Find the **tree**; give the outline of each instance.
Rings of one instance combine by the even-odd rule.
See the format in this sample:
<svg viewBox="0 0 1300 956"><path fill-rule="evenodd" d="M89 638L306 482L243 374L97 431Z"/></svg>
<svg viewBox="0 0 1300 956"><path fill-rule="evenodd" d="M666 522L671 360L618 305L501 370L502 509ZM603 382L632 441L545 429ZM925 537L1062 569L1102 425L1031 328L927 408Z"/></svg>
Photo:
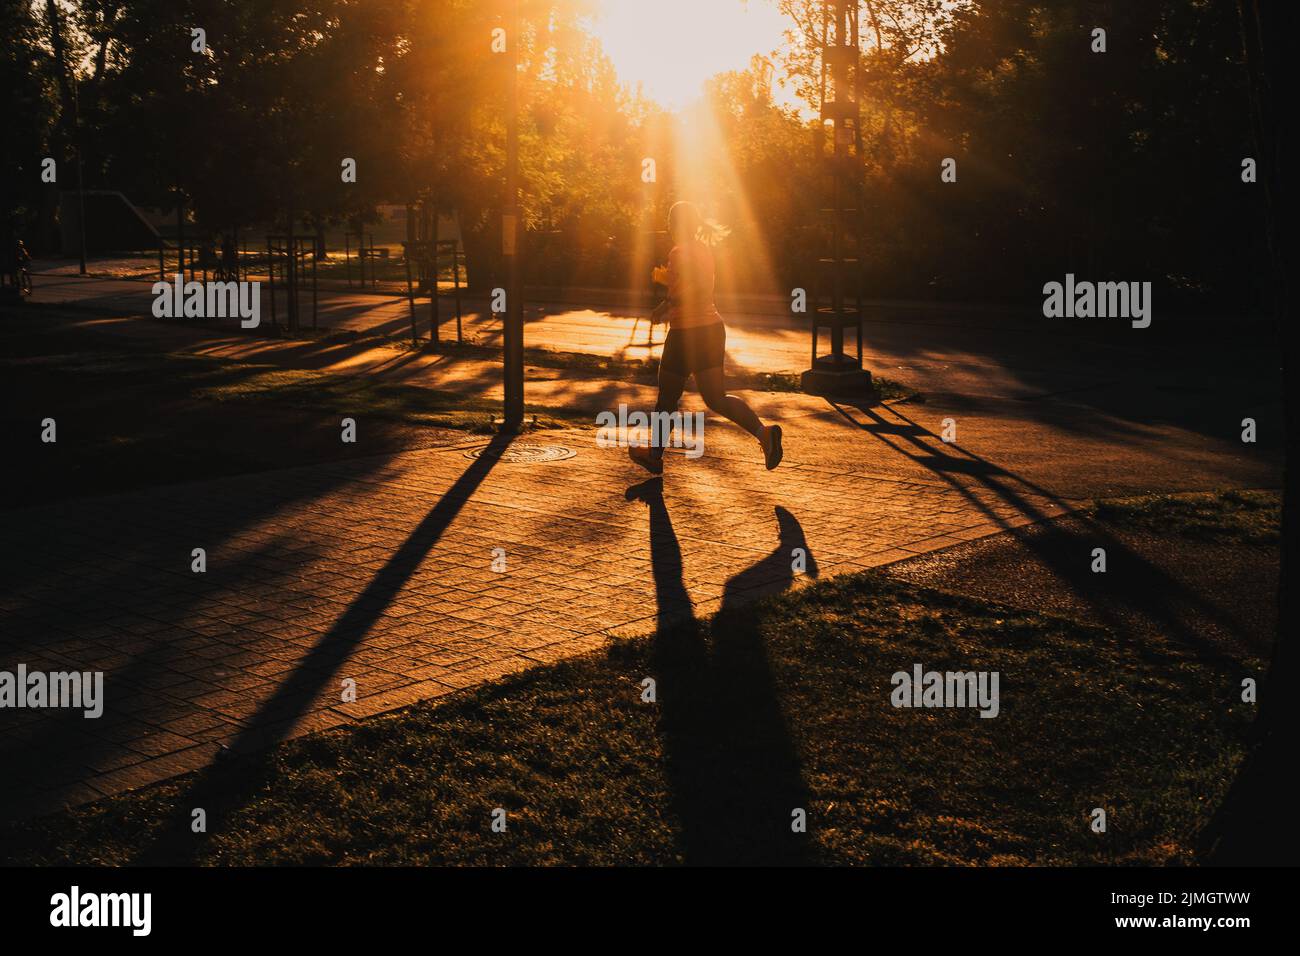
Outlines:
<svg viewBox="0 0 1300 956"><path fill-rule="evenodd" d="M7 26L0 33L0 88L10 91L5 136L0 137L0 154L5 171L0 211L9 226L32 239L31 230L37 230L42 240L34 245L47 249L53 244L54 206L58 185L41 183L41 162L47 156L55 159L63 170L65 157L58 145L55 130L59 114L57 83L53 62L42 45L42 28L28 0L0 0L0 20Z"/></svg>

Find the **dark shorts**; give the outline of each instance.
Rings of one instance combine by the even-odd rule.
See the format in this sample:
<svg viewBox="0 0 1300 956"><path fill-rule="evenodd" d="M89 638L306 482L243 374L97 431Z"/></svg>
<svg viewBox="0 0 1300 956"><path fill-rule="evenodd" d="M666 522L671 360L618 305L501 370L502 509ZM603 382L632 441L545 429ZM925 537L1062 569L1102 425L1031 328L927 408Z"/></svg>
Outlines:
<svg viewBox="0 0 1300 956"><path fill-rule="evenodd" d="M699 371L723 367L725 351L725 325L720 321L706 325L686 328L671 328L666 337L661 359L661 368L685 377Z"/></svg>

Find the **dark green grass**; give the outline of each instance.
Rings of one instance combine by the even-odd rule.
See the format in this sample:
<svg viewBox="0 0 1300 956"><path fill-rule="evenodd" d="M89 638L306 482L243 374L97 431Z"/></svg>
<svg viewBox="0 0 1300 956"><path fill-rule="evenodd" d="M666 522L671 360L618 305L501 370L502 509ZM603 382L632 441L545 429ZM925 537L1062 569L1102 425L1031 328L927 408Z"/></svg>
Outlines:
<svg viewBox="0 0 1300 956"><path fill-rule="evenodd" d="M822 582L650 638L612 642L607 650L529 671L493 685L301 740L188 777L0 832L0 852L9 863L189 862L207 864L617 864L802 862L840 864L1161 864L1194 862L1194 841L1233 780L1253 712L1235 697L1238 673L1259 673L1262 661L1243 658L1231 674L1216 672L1177 645L1133 646L1109 631L905 585L868 573ZM894 709L889 675L917 663L929 669L989 669L1001 673L1001 715L983 720L975 711ZM189 833L190 808L208 809L209 834ZM1092 833L1088 816L1096 806L1108 810L1109 832ZM656 678L658 702L641 702L641 680ZM795 807L808 813L808 833L790 832ZM508 831L492 833L491 812L506 809Z"/></svg>
<svg viewBox="0 0 1300 956"><path fill-rule="evenodd" d="M1230 491L1223 493L1160 495L1098 502L1092 511L1096 517L1118 527L1181 536L1207 542L1268 545L1280 543L1281 497L1274 491Z"/></svg>

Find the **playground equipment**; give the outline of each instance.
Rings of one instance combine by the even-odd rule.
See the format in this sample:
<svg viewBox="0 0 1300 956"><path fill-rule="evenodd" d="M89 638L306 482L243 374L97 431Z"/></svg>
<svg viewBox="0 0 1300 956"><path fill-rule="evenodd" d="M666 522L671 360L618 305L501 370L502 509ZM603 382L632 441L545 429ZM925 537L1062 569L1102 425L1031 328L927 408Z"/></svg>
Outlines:
<svg viewBox="0 0 1300 956"><path fill-rule="evenodd" d="M243 273L241 247L237 228L231 232L223 235L221 239L214 271L214 276L217 281L240 281Z"/></svg>
<svg viewBox="0 0 1300 956"><path fill-rule="evenodd" d="M164 282L172 275L181 275L183 280L197 281L201 272L204 283L208 281L210 272L217 281L238 281L242 270L238 226L220 236L215 244L210 233L204 238L187 239L183 204L177 199L176 240L171 243L156 229L151 226L153 239L157 246L159 279ZM174 272L167 271L168 250L175 252L176 267ZM129 207L143 223L143 218L134 207ZM124 196L121 203L129 206Z"/></svg>
<svg viewBox="0 0 1300 956"><path fill-rule="evenodd" d="M61 253L66 256L79 256L83 239L89 252L142 252L152 250L159 238L158 229L126 195L117 190L88 189L80 193L75 189L59 193L59 232Z"/></svg>
<svg viewBox="0 0 1300 956"><path fill-rule="evenodd" d="M831 182L831 206L821 210L823 239L830 253L818 260L814 286L811 335L811 367L801 375L801 388L806 392L820 395L875 392L870 372L862 368L862 301L861 256L863 195L858 93L860 64L857 0L824 0L822 30L821 125L816 143L817 155L828 165ZM844 353L844 330L853 329L856 334L856 359ZM831 353L818 356L819 332L829 330ZM831 155L825 156L824 137L829 123L832 140Z"/></svg>
<svg viewBox="0 0 1300 956"><path fill-rule="evenodd" d="M277 263L279 268L280 285L285 289L287 301L286 305L287 327L290 332L298 332L300 309L299 295L305 288L307 271L305 261L311 259L310 276L312 330L317 329L318 315L318 290L316 258L316 236L312 234L290 234L266 236L268 278L271 308L271 324L274 329L279 330L276 298L277 276Z"/></svg>
<svg viewBox="0 0 1300 956"><path fill-rule="evenodd" d="M208 281L209 271L218 269L219 263L212 243L202 243L191 240L173 244L167 242L160 237L158 243L158 268L160 280L166 281L173 275L180 274L183 279L190 281ZM167 260L174 254L175 268L168 271Z"/></svg>
<svg viewBox="0 0 1300 956"><path fill-rule="evenodd" d="M372 233L368 238L364 231L359 229L356 234L358 242L356 253L360 272L358 286L364 290L366 282L366 262L371 261L371 289L377 288L377 272L374 266L375 260L387 260L389 253L387 247L376 249ZM349 288L353 287L351 264L352 255L351 234L345 231L345 275Z"/></svg>
<svg viewBox="0 0 1300 956"><path fill-rule="evenodd" d="M463 343L462 312L460 277L460 243L455 239L437 239L437 212L432 203L422 202L417 205L407 204L407 240L402 243L406 271L407 293L411 321L412 343L418 342L416 307L416 296L427 294L430 299L430 341L436 347L440 342L439 276L442 263L449 257L451 261L456 310L456 342Z"/></svg>
<svg viewBox="0 0 1300 956"><path fill-rule="evenodd" d="M106 207L112 209L120 207L128 212L149 231L147 238L149 246L134 245L129 248L142 248L155 247L157 252L159 281L167 281L178 273L185 281L208 281L210 275L217 281L239 281L244 273L242 264L247 254L246 245L241 243L239 226L229 227L218 235L200 228L194 237L187 236L186 219L183 203L177 198L175 233L174 239L170 238L148 222L138 210L119 192L102 192L90 198L99 198L107 202L114 199L118 204ZM169 258L175 263L175 269L169 268ZM106 213L103 218L111 220Z"/></svg>

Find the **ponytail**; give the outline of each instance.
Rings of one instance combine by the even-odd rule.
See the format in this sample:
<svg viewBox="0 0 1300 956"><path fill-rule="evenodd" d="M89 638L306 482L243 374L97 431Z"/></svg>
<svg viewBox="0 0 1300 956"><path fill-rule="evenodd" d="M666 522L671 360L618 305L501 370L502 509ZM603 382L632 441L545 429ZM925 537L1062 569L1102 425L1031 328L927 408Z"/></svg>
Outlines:
<svg viewBox="0 0 1300 956"><path fill-rule="evenodd" d="M703 218L696 234L698 239L711 247L716 246L731 233L730 228L711 218Z"/></svg>

